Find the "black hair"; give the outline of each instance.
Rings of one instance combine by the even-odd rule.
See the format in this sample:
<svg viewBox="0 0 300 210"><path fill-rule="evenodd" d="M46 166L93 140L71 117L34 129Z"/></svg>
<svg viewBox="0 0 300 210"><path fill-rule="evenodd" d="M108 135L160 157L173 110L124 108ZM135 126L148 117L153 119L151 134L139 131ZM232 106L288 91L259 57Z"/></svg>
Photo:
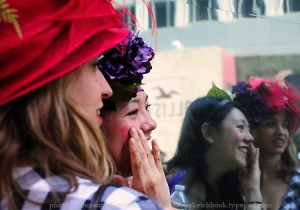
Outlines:
<svg viewBox="0 0 300 210"><path fill-rule="evenodd" d="M115 102L108 99L104 99L106 100L103 100L103 106L102 110L106 111L104 110L113 111L117 111L116 107Z"/></svg>
<svg viewBox="0 0 300 210"><path fill-rule="evenodd" d="M206 202L213 202L215 203L220 201L230 203L243 203L239 186L239 177L237 171L228 173L229 174L224 175L220 185L221 200L217 201L215 199L211 189L207 181L208 166L205 160L205 153L209 150L210 144L205 140L201 130L202 125L205 123L209 123L212 127L218 131L222 129L221 123L235 107L244 113L243 109L241 109L239 104L231 100L207 96L197 99L191 103L186 112L183 122L177 148L175 154L167 163L169 169L176 168L181 168L192 167L197 178L201 180L205 185L207 194L206 198ZM224 186L229 184L231 187Z"/></svg>

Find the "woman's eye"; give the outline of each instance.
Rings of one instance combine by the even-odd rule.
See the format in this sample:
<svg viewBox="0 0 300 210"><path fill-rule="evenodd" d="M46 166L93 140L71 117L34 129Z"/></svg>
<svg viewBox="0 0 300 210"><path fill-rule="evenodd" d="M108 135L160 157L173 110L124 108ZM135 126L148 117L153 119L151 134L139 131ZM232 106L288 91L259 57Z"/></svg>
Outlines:
<svg viewBox="0 0 300 210"><path fill-rule="evenodd" d="M244 125L238 125L237 127L242 130L244 129Z"/></svg>
<svg viewBox="0 0 300 210"><path fill-rule="evenodd" d="M127 115L129 116L136 115L138 113L138 109L134 110L128 113Z"/></svg>
<svg viewBox="0 0 300 210"><path fill-rule="evenodd" d="M99 71L98 64L98 62L95 62L90 65L92 66L94 71Z"/></svg>
<svg viewBox="0 0 300 210"><path fill-rule="evenodd" d="M151 104L147 104L149 105L145 105L147 106L145 107L147 111L149 111L151 106Z"/></svg>
<svg viewBox="0 0 300 210"><path fill-rule="evenodd" d="M275 125L275 123L273 122L265 122L265 124L264 122L265 126L270 127L274 127Z"/></svg>
<svg viewBox="0 0 300 210"><path fill-rule="evenodd" d="M283 123L283 127L286 128L290 127L289 126L289 124L290 123L287 122Z"/></svg>

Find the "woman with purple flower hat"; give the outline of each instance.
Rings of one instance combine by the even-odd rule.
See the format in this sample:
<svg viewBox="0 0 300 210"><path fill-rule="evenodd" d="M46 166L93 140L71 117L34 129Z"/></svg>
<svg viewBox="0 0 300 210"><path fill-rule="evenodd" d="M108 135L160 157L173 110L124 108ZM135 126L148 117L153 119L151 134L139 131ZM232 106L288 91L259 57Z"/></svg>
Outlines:
<svg viewBox="0 0 300 210"><path fill-rule="evenodd" d="M152 67L150 61L154 58L154 53L152 48L148 46L138 34L131 32L126 40L111 50L103 54L103 56L99 61L98 66L101 71L107 80L113 91L113 96L108 99L104 100L104 107L100 114L103 119L103 123L101 127L105 137L108 148L117 168L118 173L115 177L118 181L148 195L156 200L164 206L171 206L169 190L163 170L160 155L160 150L156 140L152 140L152 152L147 141L151 139L151 133L156 127L156 122L152 119L148 110L150 106L148 100L148 96L141 87L142 83L143 75L149 73Z"/></svg>
<svg viewBox="0 0 300 210"><path fill-rule="evenodd" d="M253 138L250 132L249 125L249 121L261 121L261 114L260 110L266 106L263 100L256 94L251 92L244 83L239 83L233 89L233 95L229 95L226 91L220 89L215 86L208 92L207 96L197 99L191 103L186 112L181 131L180 137L175 155L167 164L168 168L168 184L172 193L176 184L185 185L185 191L189 204L189 209L261 209L260 176L260 171L258 165L259 150L253 147Z"/></svg>

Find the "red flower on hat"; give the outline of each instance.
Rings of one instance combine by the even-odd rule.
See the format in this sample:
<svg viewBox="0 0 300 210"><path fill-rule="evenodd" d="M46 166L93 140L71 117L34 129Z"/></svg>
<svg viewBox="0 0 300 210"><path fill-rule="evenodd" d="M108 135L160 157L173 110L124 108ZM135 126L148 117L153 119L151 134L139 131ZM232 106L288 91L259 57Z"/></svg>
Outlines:
<svg viewBox="0 0 300 210"><path fill-rule="evenodd" d="M284 111L290 114L290 118L289 122L290 126L290 130L293 132L299 127L300 121L300 110L298 107L298 101L300 100L300 96L295 93L291 87L286 84L280 84L278 81L270 79L265 79L257 77L250 77L249 82L250 90L257 92L267 103L268 107L267 112L277 112Z"/></svg>

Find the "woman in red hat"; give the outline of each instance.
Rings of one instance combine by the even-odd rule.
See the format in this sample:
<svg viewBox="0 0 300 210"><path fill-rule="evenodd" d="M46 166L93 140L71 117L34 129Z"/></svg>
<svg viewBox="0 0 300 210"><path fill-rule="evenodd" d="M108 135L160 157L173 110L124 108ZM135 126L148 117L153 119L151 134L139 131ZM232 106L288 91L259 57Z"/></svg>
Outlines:
<svg viewBox="0 0 300 210"><path fill-rule="evenodd" d="M285 210L286 209L300 209L300 171L299 162L296 157L296 150L293 141L293 137L296 131L299 127L300 111L298 103L300 98L300 96L295 93L294 90L283 82L275 79L267 79L255 77L250 77L249 82L250 89L261 96L266 102L268 107L264 116L261 125L253 124L251 131L257 145L260 149L260 166L262 174L262 181L261 190L263 202L275 209Z"/></svg>
<svg viewBox="0 0 300 210"><path fill-rule="evenodd" d="M7 17L0 20L0 38L1 42L0 53L0 164L0 209L102 209L127 209L131 208L150 209L162 209L155 201L140 193L129 188L108 184L114 171L112 162L105 148L105 144L99 130L102 120L100 116L100 110L103 106L102 100L112 95L112 91L97 66L99 55L121 42L128 35L128 31L120 20L121 16L113 7L110 1L104 0L41 0L37 1L8 0L1 2L1 15ZM141 158L137 154L133 159Z"/></svg>

